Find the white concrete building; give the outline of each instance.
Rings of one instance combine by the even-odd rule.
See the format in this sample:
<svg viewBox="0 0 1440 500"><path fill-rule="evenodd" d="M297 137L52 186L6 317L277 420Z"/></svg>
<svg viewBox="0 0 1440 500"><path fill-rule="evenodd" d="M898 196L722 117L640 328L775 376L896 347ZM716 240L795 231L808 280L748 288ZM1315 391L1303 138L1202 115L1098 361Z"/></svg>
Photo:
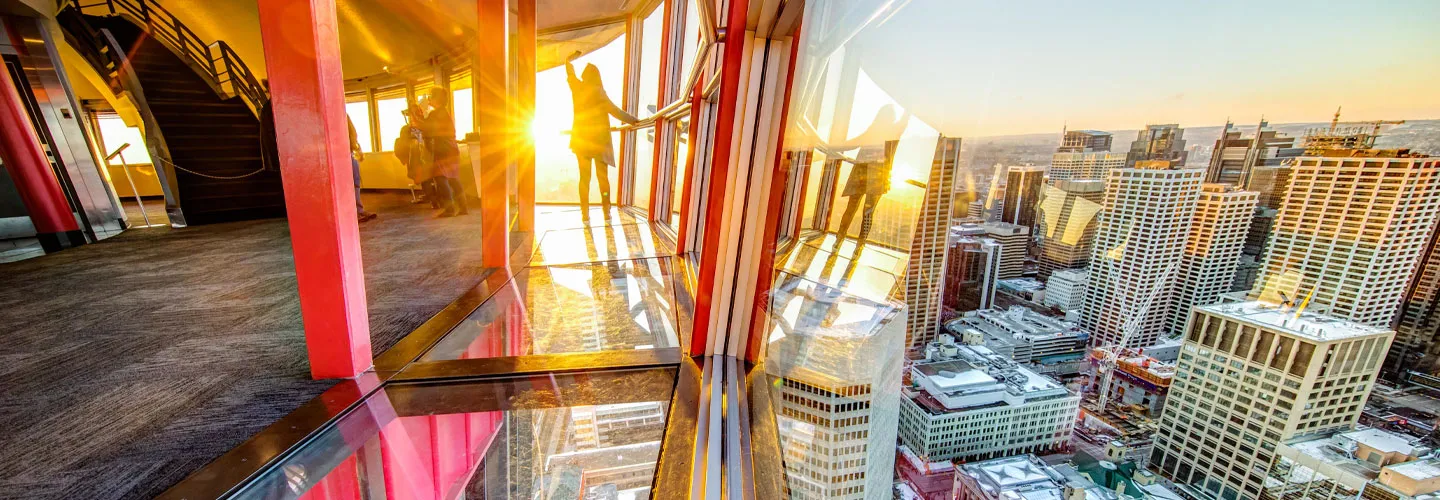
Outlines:
<svg viewBox="0 0 1440 500"><path fill-rule="evenodd" d="M1407 151L1359 150L1328 150L1333 156L1301 156L1293 164L1290 183L1265 252L1265 264L1250 296L1277 303L1285 297L1308 297L1312 304L1322 304L1332 316L1371 325L1388 325L1395 317L1440 209L1440 159L1411 155Z"/></svg>
<svg viewBox="0 0 1440 500"><path fill-rule="evenodd" d="M1353 428L1361 412L1395 332L1340 319L1259 302L1243 302L1194 307L1155 440L1150 466L1196 498L1231 499L1257 499L1279 444L1297 437Z"/></svg>
<svg viewBox="0 0 1440 500"><path fill-rule="evenodd" d="M1199 195L1183 257L1172 288L1175 302L1170 315L1168 332L1174 334L1182 331L1192 306L1207 305L1217 302L1222 294L1230 292L1237 266L1258 198L1258 193L1240 190L1228 184L1213 183L1203 185Z"/></svg>
<svg viewBox="0 0 1440 500"><path fill-rule="evenodd" d="M1127 345L1131 347L1143 347L1154 343L1169 321L1173 300L1167 291L1175 276L1165 279L1165 270L1183 257L1190 230L1192 218L1205 170L1170 167L1170 161L1140 161L1134 168L1112 169L1106 184L1106 194L1097 237L1090 264L1088 282L1081 318L1082 326L1092 333L1095 345L1112 345L1120 342L1124 325L1158 285L1163 290L1152 303L1137 333Z"/></svg>
<svg viewBox="0 0 1440 500"><path fill-rule="evenodd" d="M1072 180L1102 180L1107 178L1108 172L1112 169L1123 168L1126 162L1127 154L1123 152L1115 152L1104 151L1100 152L1062 152L1053 154L1051 165L1048 172L1048 182Z"/></svg>
<svg viewBox="0 0 1440 500"><path fill-rule="evenodd" d="M1042 315L1022 306L1013 306L1006 310L988 309L968 312L962 317L947 324L946 329L962 343L969 345L982 345L1019 363L1028 364L1041 364L1078 359L1084 357L1089 334L1073 323Z"/></svg>
<svg viewBox="0 0 1440 500"><path fill-rule="evenodd" d="M902 391L899 432L902 443L929 460L966 460L995 458L1024 453L1044 453L1068 442L1078 413L1080 397L1060 384L983 347L956 345L944 334L938 346L941 361L919 361L910 368L910 383Z"/></svg>
<svg viewBox="0 0 1440 500"><path fill-rule="evenodd" d="M1060 308L1061 310L1068 311L1081 310L1085 295L1085 288L1088 277L1088 269L1066 269L1053 272L1048 280L1044 304Z"/></svg>

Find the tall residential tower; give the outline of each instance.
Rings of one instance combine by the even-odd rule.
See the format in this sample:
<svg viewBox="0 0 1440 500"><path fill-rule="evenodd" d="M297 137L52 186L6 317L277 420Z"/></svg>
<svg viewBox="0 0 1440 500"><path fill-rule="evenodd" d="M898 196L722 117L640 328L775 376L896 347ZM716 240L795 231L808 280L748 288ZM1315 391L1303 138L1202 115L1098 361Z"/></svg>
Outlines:
<svg viewBox="0 0 1440 500"><path fill-rule="evenodd" d="M1328 309L1329 315L1369 325L1388 326L1397 314L1409 282L1440 212L1440 160L1399 150L1332 150L1324 156L1306 156L1297 158L1291 172L1290 186L1282 203L1265 252L1265 263L1251 296L1274 302L1305 298Z"/></svg>
<svg viewBox="0 0 1440 500"><path fill-rule="evenodd" d="M1234 186L1225 184L1203 184L1192 220L1188 241L1172 289L1175 302L1168 330L1173 333L1182 332L1191 307L1211 304L1219 300L1221 294L1229 292L1258 197L1257 193L1240 190Z"/></svg>
<svg viewBox="0 0 1440 500"><path fill-rule="evenodd" d="M1153 345L1170 320L1171 296L1167 292L1174 275L1167 276L1166 271L1183 257L1204 173L1204 169L1185 169L1172 166L1169 161L1140 161L1135 167L1112 170L1106 183L1106 193L1094 249L1081 319L1082 325L1093 333L1092 343L1099 346L1118 344L1123 336L1122 325L1137 313L1146 297L1159 290L1136 336L1127 343L1128 348Z"/></svg>

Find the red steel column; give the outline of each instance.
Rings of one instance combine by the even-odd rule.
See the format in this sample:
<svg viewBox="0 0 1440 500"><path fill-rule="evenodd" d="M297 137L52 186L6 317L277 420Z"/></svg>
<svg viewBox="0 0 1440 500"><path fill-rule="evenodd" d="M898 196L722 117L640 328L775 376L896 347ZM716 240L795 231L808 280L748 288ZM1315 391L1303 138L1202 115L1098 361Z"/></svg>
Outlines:
<svg viewBox="0 0 1440 500"><path fill-rule="evenodd" d="M537 13L536 0L516 0L517 10L517 23L515 29L515 46L513 50L518 83L515 95L519 116L512 131L518 149L517 166L518 213L516 230L534 232L536 194L535 189L535 146L530 132L535 111L536 87Z"/></svg>
<svg viewBox="0 0 1440 500"><path fill-rule="evenodd" d="M0 68L0 122L5 124L0 130L0 158L9 172L37 232L37 237L47 253L81 244L85 241L63 192L40 145L37 134L25 109L16 84L8 72Z"/></svg>
<svg viewBox="0 0 1440 500"><path fill-rule="evenodd" d="M343 92L343 80L334 0L258 0L260 24L276 122L283 124L276 133L307 347L312 375L316 378L353 378L373 365L365 292Z"/></svg>
<svg viewBox="0 0 1440 500"><path fill-rule="evenodd" d="M506 180L508 140L510 130L507 107L508 91L508 65L509 9L507 0L477 0L477 49L472 67L473 89L477 119L476 127L480 153L482 261L486 267L508 267L509 242L507 184Z"/></svg>
<svg viewBox="0 0 1440 500"><path fill-rule="evenodd" d="M690 354L704 353L710 336L711 320L715 315L728 313L717 309L713 292L722 267L719 252L721 238L733 237L721 233L724 204L731 165L733 135L738 125L736 109L740 90L740 78L744 59L748 0L730 0L726 23L726 31L720 69L722 73L713 135L714 139L711 154L711 170L704 188L706 192L705 221L697 280L697 291Z"/></svg>

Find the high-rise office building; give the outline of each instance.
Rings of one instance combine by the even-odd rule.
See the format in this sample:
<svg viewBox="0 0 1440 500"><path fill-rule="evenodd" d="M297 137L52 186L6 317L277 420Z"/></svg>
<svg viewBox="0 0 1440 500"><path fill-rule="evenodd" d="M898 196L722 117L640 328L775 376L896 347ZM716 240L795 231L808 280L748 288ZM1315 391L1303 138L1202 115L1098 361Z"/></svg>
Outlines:
<svg viewBox="0 0 1440 500"><path fill-rule="evenodd" d="M803 283L784 291L791 295L778 300L799 305L797 324L769 343L765 371L772 389L776 426L785 464L785 476L791 499L890 499L892 481L900 394L893 389L901 385L905 311L893 311L859 320L832 321L845 299L835 290L817 284Z"/></svg>
<svg viewBox="0 0 1440 500"><path fill-rule="evenodd" d="M1268 122L1262 119L1258 125L1252 137L1242 137L1242 132L1227 122L1214 148L1205 182L1248 186L1251 172L1257 166L1280 166L1285 158L1292 158L1301 155L1302 149L1295 147L1295 139L1268 128Z"/></svg>
<svg viewBox="0 0 1440 500"><path fill-rule="evenodd" d="M1010 166L1006 171L1007 180L1005 186L1003 206L1002 222L1033 228L1036 221L1036 206L1041 197L1041 189L1044 184L1045 167L1039 166Z"/></svg>
<svg viewBox="0 0 1440 500"><path fill-rule="evenodd" d="M1056 152L1063 153L1090 152L1101 152L1110 151L1113 140L1113 135L1107 132L1092 130L1075 130L1062 133L1062 142Z"/></svg>
<svg viewBox="0 0 1440 500"><path fill-rule="evenodd" d="M1405 293L1396 327L1397 333L1394 347L1388 353L1385 372L1387 378L1403 380L1406 370L1433 375L1438 372L1440 356L1440 231L1433 231Z"/></svg>
<svg viewBox="0 0 1440 500"><path fill-rule="evenodd" d="M1233 185L1218 183L1207 183L1202 186L1192 220L1188 240L1172 289L1175 303L1170 316L1169 333L1182 332L1191 307L1210 304L1218 301L1221 295L1230 291L1258 197L1257 193L1241 190Z"/></svg>
<svg viewBox="0 0 1440 500"><path fill-rule="evenodd" d="M1257 499L1270 464L1280 443L1302 435L1349 428L1358 420L1394 331L1262 302L1239 302L1193 308L1174 379L1163 410L1150 465L1196 499Z"/></svg>
<svg viewBox="0 0 1440 500"><path fill-rule="evenodd" d="M1169 322L1172 298L1168 288L1175 278L1164 273L1183 257L1194 211L1204 175L1204 169L1185 169L1172 166L1169 161L1141 161L1135 167L1112 170L1106 184L1106 193L1089 270L1088 284L1081 316L1082 325L1091 331L1094 345L1117 345L1123 337L1122 327L1140 308L1147 296L1159 289L1137 333L1128 343L1127 347L1143 347L1153 344Z"/></svg>
<svg viewBox="0 0 1440 500"><path fill-rule="evenodd" d="M1098 151L1096 152L1059 152L1052 155L1052 162L1048 172L1048 182L1053 183L1068 180L1103 180L1111 169L1125 167L1127 154L1118 152Z"/></svg>
<svg viewBox="0 0 1440 500"><path fill-rule="evenodd" d="M908 309L908 337L933 337L939 328L946 257L951 226L951 216L955 199L954 193L959 167L960 138L941 137L938 141L923 201L916 219L909 252L909 263L906 269L905 299Z"/></svg>
<svg viewBox="0 0 1440 500"><path fill-rule="evenodd" d="M1024 271L1024 263L1027 255L1030 238L1030 228L1016 224L1001 222L989 222L983 225L986 232L987 237L999 244L1001 251L998 279L1007 279L1021 277Z"/></svg>
<svg viewBox="0 0 1440 500"><path fill-rule="evenodd" d="M967 312L992 307L1001 261L1002 247L992 239L963 233L953 230L945 268L943 303L941 318L942 323L958 317ZM935 333L925 335L911 335L909 348L918 348L934 340Z"/></svg>
<svg viewBox="0 0 1440 500"><path fill-rule="evenodd" d="M1041 201L1037 211L1036 238L1038 242L1037 263L1039 279L1046 280L1057 270L1086 267L1089 262L1098 225L1098 216L1104 200L1104 180L1082 180L1078 181L1059 181L1044 187Z"/></svg>
<svg viewBox="0 0 1440 500"><path fill-rule="evenodd" d="M1411 154L1405 150L1327 150L1327 155L1298 157L1291 170L1291 181L1265 251L1265 264L1251 296L1274 302L1305 299L1328 308L1329 315L1371 325L1388 325L1395 318L1409 282L1440 211L1440 159Z"/></svg>
<svg viewBox="0 0 1440 500"><path fill-rule="evenodd" d="M1138 132L1136 140L1132 142L1126 161L1126 167L1134 167L1138 161L1166 161L1175 166L1184 166L1189 154L1186 148L1186 142L1183 138L1184 129L1177 124L1162 124L1160 125L1148 125Z"/></svg>

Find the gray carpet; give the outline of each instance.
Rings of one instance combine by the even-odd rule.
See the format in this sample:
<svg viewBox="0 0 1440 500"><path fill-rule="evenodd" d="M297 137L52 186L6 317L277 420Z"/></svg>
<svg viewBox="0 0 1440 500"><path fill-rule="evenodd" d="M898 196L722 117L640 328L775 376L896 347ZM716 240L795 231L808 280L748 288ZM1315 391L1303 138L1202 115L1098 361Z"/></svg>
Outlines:
<svg viewBox="0 0 1440 500"><path fill-rule="evenodd" d="M281 219L186 228L133 230L102 242L20 262L0 264L0 488L0 498L149 499L331 386L333 382L309 380L287 224ZM374 351L382 352L481 279L478 215L434 220L428 207L409 205L407 195L366 194L365 203L381 217L361 226Z"/></svg>

